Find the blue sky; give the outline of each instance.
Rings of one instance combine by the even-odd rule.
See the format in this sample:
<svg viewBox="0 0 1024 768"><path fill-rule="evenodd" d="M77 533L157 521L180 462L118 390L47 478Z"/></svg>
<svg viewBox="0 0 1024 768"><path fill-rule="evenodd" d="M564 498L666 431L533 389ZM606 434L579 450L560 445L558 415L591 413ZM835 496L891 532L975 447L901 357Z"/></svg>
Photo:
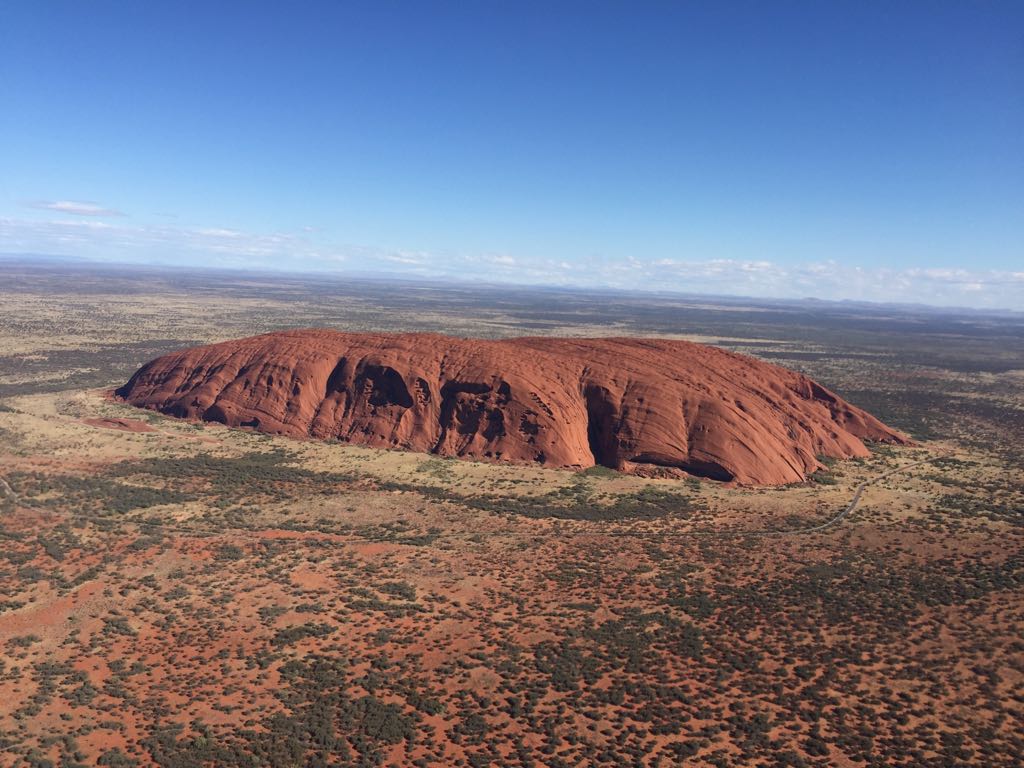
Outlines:
<svg viewBox="0 0 1024 768"><path fill-rule="evenodd" d="M760 295L910 301L1024 309L1024 8L1021 2L396 3L59 2L12 0L0 25L0 250L139 262L362 272Z"/></svg>

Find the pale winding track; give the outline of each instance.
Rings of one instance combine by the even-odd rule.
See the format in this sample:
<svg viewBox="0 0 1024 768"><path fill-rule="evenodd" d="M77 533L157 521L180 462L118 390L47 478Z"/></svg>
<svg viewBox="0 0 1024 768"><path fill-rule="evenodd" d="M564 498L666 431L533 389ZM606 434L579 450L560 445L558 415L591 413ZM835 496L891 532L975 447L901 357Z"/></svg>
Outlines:
<svg viewBox="0 0 1024 768"><path fill-rule="evenodd" d="M864 490L869 486L893 475L901 473L914 467L922 465L944 457L946 453L943 453L900 466L869 479L862 481L855 489L854 495L846 507L830 519L820 524L806 528L783 531L766 531L747 534L736 534L751 536L777 536L806 534L825 530L840 522L857 508Z"/></svg>

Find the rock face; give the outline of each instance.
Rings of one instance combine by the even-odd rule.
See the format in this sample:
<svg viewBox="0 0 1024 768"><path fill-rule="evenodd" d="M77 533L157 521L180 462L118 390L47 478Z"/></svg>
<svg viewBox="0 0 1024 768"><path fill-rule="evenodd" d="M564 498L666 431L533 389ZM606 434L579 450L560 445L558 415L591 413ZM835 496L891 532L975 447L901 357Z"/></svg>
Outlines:
<svg viewBox="0 0 1024 768"><path fill-rule="evenodd" d="M116 393L129 403L175 416L249 427L275 434L326 439L476 459L584 468L597 464L639 474L688 474L744 484L780 484L800 481L820 466L817 456L846 457L867 455L863 440L905 442L905 437L801 374L713 347L683 341L627 338L576 339L524 338L496 341L455 338L431 334L352 334L318 329L274 333L172 353L147 363Z"/></svg>

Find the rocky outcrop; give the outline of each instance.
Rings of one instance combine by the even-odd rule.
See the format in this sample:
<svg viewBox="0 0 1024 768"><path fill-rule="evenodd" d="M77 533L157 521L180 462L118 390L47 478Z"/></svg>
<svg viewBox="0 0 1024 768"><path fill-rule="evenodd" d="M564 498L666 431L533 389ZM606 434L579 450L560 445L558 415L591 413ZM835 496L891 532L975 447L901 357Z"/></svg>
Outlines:
<svg viewBox="0 0 1024 768"><path fill-rule="evenodd" d="M534 463L557 467L584 468L598 464L632 473L688 474L745 484L780 484L800 481L819 466L819 455L838 458L867 455L863 440L905 442L905 437L801 374L714 347L676 340L625 338L524 338L494 341L421 334L360 334L318 330L279 332L172 353L147 363L116 393L127 402L175 416L223 423L277 434L335 440L498 462Z"/></svg>

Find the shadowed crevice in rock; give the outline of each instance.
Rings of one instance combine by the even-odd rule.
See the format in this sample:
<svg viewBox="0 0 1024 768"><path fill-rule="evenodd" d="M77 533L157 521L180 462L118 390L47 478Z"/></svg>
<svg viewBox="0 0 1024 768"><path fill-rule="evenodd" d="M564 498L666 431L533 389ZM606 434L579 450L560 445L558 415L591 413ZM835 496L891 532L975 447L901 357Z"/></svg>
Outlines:
<svg viewBox="0 0 1024 768"><path fill-rule="evenodd" d="M368 392L368 400L371 405L378 406L384 406L395 405L401 408L412 408L414 400L400 373L393 368L381 365L369 364L364 366L356 378L355 385L357 392L361 389Z"/></svg>
<svg viewBox="0 0 1024 768"><path fill-rule="evenodd" d="M620 469L615 421L616 417L615 408L610 393L602 387L594 385L584 387L584 395L587 417L587 438L593 464L616 469Z"/></svg>

